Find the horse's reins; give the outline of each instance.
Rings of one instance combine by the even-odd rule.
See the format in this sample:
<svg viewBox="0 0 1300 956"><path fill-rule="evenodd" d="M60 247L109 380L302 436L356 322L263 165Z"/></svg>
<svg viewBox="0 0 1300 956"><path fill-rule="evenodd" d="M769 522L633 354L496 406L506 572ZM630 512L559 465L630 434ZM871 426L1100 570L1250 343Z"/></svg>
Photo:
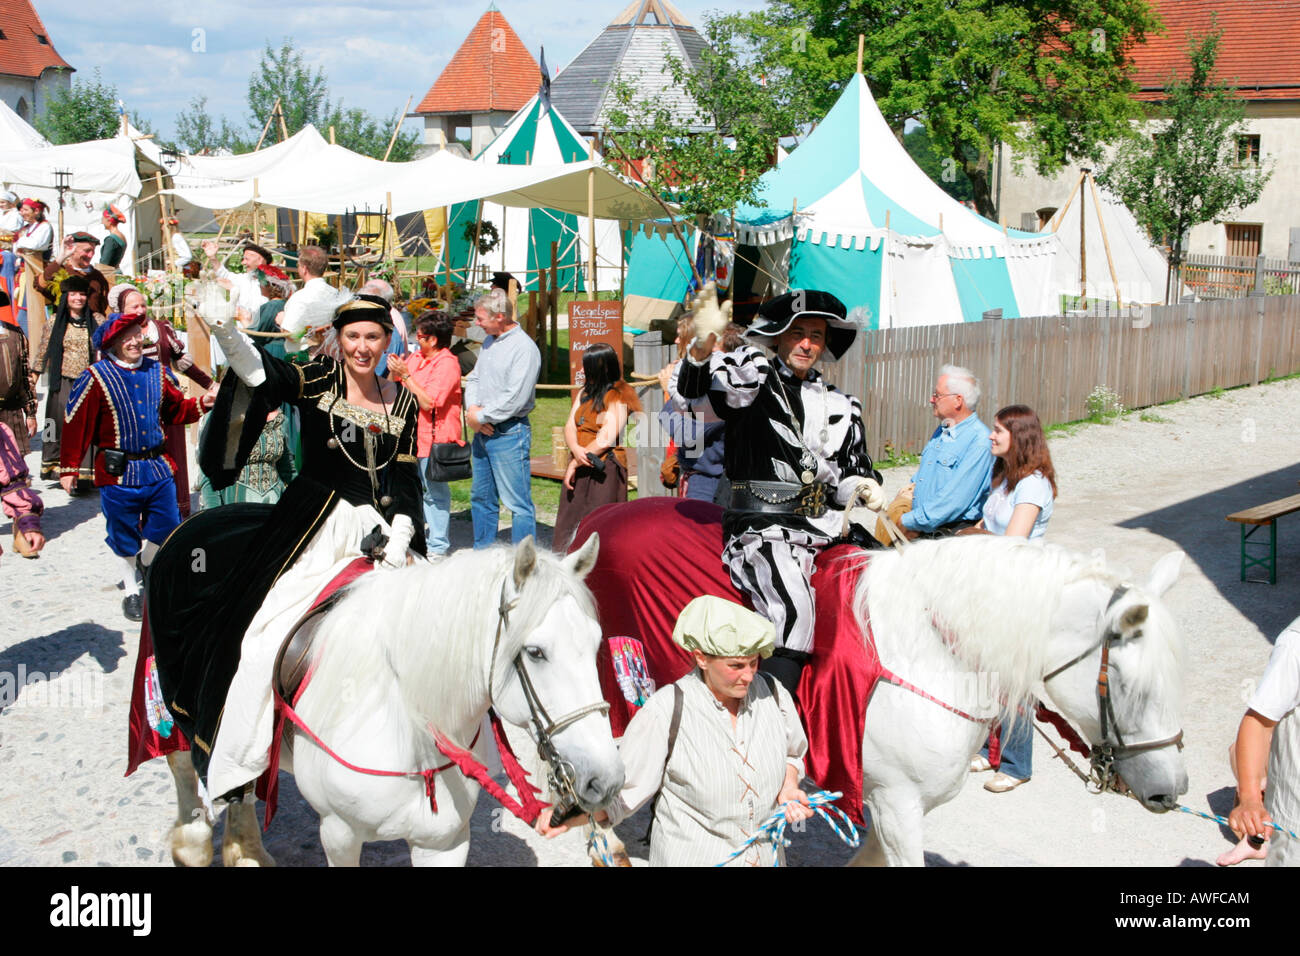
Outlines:
<svg viewBox="0 0 1300 956"><path fill-rule="evenodd" d="M509 575L503 580L498 609L498 619L488 673L489 710L494 736L509 778L519 792L522 803L510 798L482 764L470 753L480 737L477 731L468 750L457 746L432 727L428 728L437 746L451 760L439 766L417 771L395 771L361 767L346 760L310 729L282 693L277 681L273 690L284 715L332 759L354 772L375 776L418 776L423 778L432 810L436 814L435 778L440 772L456 767L475 780L505 807L530 825L545 806L534 798L535 789L527 782L527 774L510 753L495 707L493 688L495 664L502 635L508 624L509 614L517 605L519 599L507 600L506 593ZM556 720L550 718L522 664L523 649L512 661L529 707L530 719L536 733L539 755L552 768L547 780L561 800L571 806L579 803L572 764L562 758L552 739L566 728L593 713L608 713L609 703L603 702L584 706Z"/></svg>
<svg viewBox="0 0 1300 956"><path fill-rule="evenodd" d="M606 701L585 705L557 719L552 719L536 691L523 662L523 648L512 662L528 706L539 757L549 766L548 782L560 801L553 815L553 821L581 802L576 790L576 775L572 764L562 757L552 739L570 726L593 713L607 714L611 706ZM509 614L517 606L518 598L507 600L508 573L502 584L498 608L498 621L488 673L489 702L495 708L493 685L495 665L502 634L509 624Z"/></svg>
<svg viewBox="0 0 1300 956"><path fill-rule="evenodd" d="M1175 745L1180 751L1183 747L1183 730L1165 739L1126 744L1120 732L1109 687L1109 651L1122 635L1112 626L1108 626L1099 642L1044 676L1043 685L1076 664L1086 659L1100 647L1101 653L1096 692L1098 701L1101 738L1099 743L1089 748L1092 773L1099 791L1111 788L1114 776L1113 765L1115 761L1139 753ZM1107 613L1131 589L1127 584L1115 587L1106 608Z"/></svg>

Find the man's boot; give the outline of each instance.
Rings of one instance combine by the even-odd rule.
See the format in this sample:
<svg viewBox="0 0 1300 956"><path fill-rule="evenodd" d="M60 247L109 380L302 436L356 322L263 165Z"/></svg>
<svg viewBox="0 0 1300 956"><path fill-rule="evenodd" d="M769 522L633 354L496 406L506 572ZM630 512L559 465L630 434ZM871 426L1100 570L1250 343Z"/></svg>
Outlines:
<svg viewBox="0 0 1300 956"><path fill-rule="evenodd" d="M795 651L784 648L777 648L769 658L759 660L759 670L770 674L780 682L792 698L798 699L797 689L803 670L811 656L808 652Z"/></svg>

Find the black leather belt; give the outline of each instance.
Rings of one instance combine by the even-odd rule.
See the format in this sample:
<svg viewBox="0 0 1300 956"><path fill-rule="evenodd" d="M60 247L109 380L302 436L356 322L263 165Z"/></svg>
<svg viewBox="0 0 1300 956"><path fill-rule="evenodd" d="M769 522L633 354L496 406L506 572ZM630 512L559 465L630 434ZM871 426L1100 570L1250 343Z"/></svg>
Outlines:
<svg viewBox="0 0 1300 956"><path fill-rule="evenodd" d="M124 451L123 453L128 460L142 460L155 459L161 457L165 452L165 444L161 444L141 452L136 452Z"/></svg>
<svg viewBox="0 0 1300 956"><path fill-rule="evenodd" d="M826 486L820 482L803 485L795 483L772 481L732 482L729 510L743 512L790 515L812 518L818 518L826 513Z"/></svg>

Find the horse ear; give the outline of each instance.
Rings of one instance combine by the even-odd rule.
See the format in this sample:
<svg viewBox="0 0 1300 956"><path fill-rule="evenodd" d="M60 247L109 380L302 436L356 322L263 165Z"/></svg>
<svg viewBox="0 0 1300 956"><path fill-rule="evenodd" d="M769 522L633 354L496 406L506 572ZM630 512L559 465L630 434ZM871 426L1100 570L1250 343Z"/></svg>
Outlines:
<svg viewBox="0 0 1300 956"><path fill-rule="evenodd" d="M515 589L521 589L525 581L535 568L537 563L537 553L533 536L529 535L518 544L515 551L515 556L513 576Z"/></svg>
<svg viewBox="0 0 1300 956"><path fill-rule="evenodd" d="M585 578L590 571L595 566L599 549L599 535L593 532L581 548L564 559L565 566L580 579Z"/></svg>
<svg viewBox="0 0 1300 956"><path fill-rule="evenodd" d="M1149 595L1156 597L1163 595L1173 584L1179 575L1185 554L1181 551L1174 551L1167 554L1157 562L1143 588Z"/></svg>

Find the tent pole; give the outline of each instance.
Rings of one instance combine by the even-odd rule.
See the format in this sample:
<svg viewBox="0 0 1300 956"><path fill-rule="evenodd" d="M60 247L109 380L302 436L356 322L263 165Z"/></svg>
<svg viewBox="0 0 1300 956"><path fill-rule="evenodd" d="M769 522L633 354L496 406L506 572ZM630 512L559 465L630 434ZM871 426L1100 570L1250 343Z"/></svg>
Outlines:
<svg viewBox="0 0 1300 956"><path fill-rule="evenodd" d="M252 214L252 241L260 245L258 225L258 209L259 183L256 177L253 181Z"/></svg>
<svg viewBox="0 0 1300 956"><path fill-rule="evenodd" d="M592 300L596 298L598 288L595 231L594 196L595 186L595 171L594 166L588 171L588 238L589 248L588 252L590 281L590 292ZM589 140L589 160L593 162L595 157L594 138Z"/></svg>
<svg viewBox="0 0 1300 956"><path fill-rule="evenodd" d="M550 246L550 334L548 368L553 369L557 361L558 347L558 241L551 241Z"/></svg>
<svg viewBox="0 0 1300 956"><path fill-rule="evenodd" d="M1109 244L1104 221L1101 212L1102 206L1094 180L1089 171L1088 180L1091 189L1098 218L1101 235L1114 290L1116 295L1118 309L1123 310L1122 295L1115 265Z"/></svg>
<svg viewBox="0 0 1300 956"><path fill-rule="evenodd" d="M280 99L278 96L267 119L254 151L260 150L262 144L276 115L280 103Z"/></svg>
<svg viewBox="0 0 1300 956"><path fill-rule="evenodd" d="M283 108L278 99L276 113L279 119L279 124L281 135L281 143L289 138L286 121L284 115Z"/></svg>
<svg viewBox="0 0 1300 956"><path fill-rule="evenodd" d="M386 193L386 203L383 215L381 218L381 228L382 232L381 245L381 260L386 257L388 249L388 235L391 222L390 216L392 205L391 190Z"/></svg>
<svg viewBox="0 0 1300 956"><path fill-rule="evenodd" d="M483 203L480 199L477 203L477 210L478 214L476 218L473 247L471 253L474 269L477 271L480 265L481 254L479 248L482 220ZM448 207L448 215L450 215L450 207ZM466 285L469 284L467 275Z"/></svg>
<svg viewBox="0 0 1300 956"><path fill-rule="evenodd" d="M1086 249L1086 192L1081 191L1079 196L1080 202L1080 295L1083 301L1083 306L1086 310L1087 293L1086 288L1087 282ZM1080 184L1088 174L1086 168L1081 174Z"/></svg>
<svg viewBox="0 0 1300 956"><path fill-rule="evenodd" d="M857 61L856 74L861 75L863 71L864 45L865 38L863 34L858 34L858 40Z"/></svg>
<svg viewBox="0 0 1300 956"><path fill-rule="evenodd" d="M402 111L396 119L395 126L382 161L388 161L392 149L394 145L407 110L413 97L408 94L408 98Z"/></svg>
<svg viewBox="0 0 1300 956"><path fill-rule="evenodd" d="M329 140L331 145L336 145L335 127L331 124L328 129L329 135Z"/></svg>
<svg viewBox="0 0 1300 956"><path fill-rule="evenodd" d="M163 183L160 171L156 171L154 175L157 189L159 203L161 224L161 234L163 246L165 270L172 275L176 270L174 258L174 251L171 241L171 228L165 199L162 193L163 189Z"/></svg>
<svg viewBox="0 0 1300 956"><path fill-rule="evenodd" d="M1082 183L1083 179L1083 175L1081 173L1067 200L1066 204L1058 211L1054 217L1051 231L1055 232L1061 223Z"/></svg>

